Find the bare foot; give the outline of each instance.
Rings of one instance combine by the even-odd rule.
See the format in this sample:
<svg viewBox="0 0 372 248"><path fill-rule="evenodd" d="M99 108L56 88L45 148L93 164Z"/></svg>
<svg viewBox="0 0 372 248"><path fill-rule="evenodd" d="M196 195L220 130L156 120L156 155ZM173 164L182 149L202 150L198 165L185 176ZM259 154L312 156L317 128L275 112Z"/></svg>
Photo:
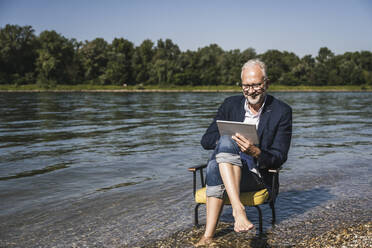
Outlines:
<svg viewBox="0 0 372 248"><path fill-rule="evenodd" d="M211 237L207 237L203 235L199 241L195 244L194 243L194 247L197 247L209 245L212 242L213 238Z"/></svg>
<svg viewBox="0 0 372 248"><path fill-rule="evenodd" d="M243 209L236 209L238 210L233 209L233 215L235 220L234 229L235 232L245 232L250 230L254 228L254 226L247 218L244 207Z"/></svg>

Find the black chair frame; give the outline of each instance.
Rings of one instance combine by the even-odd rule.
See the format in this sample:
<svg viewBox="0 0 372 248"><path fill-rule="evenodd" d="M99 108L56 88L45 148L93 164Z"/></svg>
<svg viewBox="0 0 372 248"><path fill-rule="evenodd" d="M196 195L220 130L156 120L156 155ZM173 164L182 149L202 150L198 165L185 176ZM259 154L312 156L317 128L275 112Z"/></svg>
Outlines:
<svg viewBox="0 0 372 248"><path fill-rule="evenodd" d="M273 173L273 178L272 185L271 189L269 189L270 194L269 199L263 204L269 204L270 207L272 211L272 224L275 224L276 218L275 208L275 204L276 198L279 192L279 190L277 186L277 183L279 179L279 174L280 168L278 169L269 169L268 171L269 173ZM200 176L201 186L204 187L206 186L205 181L205 179L203 175L203 169L207 167L207 164L202 164L196 166L190 167L187 169L191 172L193 172L193 195L195 199L195 197L197 185L197 172L199 171ZM253 207L257 209L259 217L259 233L262 234L263 230L262 212L260 207L257 205ZM203 204L204 203L196 203L196 205L194 209L194 226L198 226L199 224L198 211L199 206Z"/></svg>

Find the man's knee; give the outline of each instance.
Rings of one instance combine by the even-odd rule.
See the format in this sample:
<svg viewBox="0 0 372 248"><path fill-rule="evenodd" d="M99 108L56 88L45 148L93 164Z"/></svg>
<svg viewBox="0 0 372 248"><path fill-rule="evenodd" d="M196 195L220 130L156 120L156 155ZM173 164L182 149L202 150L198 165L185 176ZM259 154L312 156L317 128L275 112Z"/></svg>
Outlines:
<svg viewBox="0 0 372 248"><path fill-rule="evenodd" d="M240 150L237 144L236 143L230 136L225 135L220 138L220 139L216 149L217 149L216 154L216 160L218 164L223 163L229 163L233 165L240 166L241 168L242 164L240 156Z"/></svg>
<svg viewBox="0 0 372 248"><path fill-rule="evenodd" d="M228 135L224 135L222 136L221 136L218 142L216 149L217 149L217 153L228 153L239 154L240 150L236 142Z"/></svg>

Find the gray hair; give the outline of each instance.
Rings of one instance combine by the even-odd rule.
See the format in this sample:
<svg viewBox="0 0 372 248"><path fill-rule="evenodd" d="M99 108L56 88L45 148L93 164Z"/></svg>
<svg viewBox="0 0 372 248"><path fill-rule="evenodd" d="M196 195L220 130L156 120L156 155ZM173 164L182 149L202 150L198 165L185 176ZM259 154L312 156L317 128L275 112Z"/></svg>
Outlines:
<svg viewBox="0 0 372 248"><path fill-rule="evenodd" d="M243 66L241 72L241 79L243 75L243 71L248 68L252 66L258 65L261 70L263 74L264 80L265 81L267 80L266 67L265 63L261 61L262 60L255 58L257 59L251 59L246 62Z"/></svg>

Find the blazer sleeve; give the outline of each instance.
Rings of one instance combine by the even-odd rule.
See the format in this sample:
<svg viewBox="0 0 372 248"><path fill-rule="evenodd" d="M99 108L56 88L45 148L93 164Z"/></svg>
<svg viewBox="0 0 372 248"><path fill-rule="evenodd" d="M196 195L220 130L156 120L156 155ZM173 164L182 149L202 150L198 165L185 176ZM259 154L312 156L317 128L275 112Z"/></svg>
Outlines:
<svg viewBox="0 0 372 248"><path fill-rule="evenodd" d="M227 106L226 99L223 104L222 103L218 109L217 113L212 122L207 129L205 133L202 137L201 142L202 147L207 150L215 149L217 143L220 137L217 125L216 120L227 120L227 113L226 115L227 110Z"/></svg>
<svg viewBox="0 0 372 248"><path fill-rule="evenodd" d="M291 140L292 132L292 108L288 107L281 117L278 124L272 143L269 147L265 147L261 148L261 153L258 159L257 158L258 164L260 169L277 169L286 162Z"/></svg>

